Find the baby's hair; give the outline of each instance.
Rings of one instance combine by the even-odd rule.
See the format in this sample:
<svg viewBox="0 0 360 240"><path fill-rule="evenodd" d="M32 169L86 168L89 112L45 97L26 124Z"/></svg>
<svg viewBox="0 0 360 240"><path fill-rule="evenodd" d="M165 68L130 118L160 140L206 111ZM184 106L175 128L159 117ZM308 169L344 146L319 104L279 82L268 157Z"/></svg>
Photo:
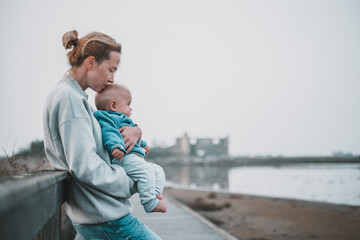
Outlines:
<svg viewBox="0 0 360 240"><path fill-rule="evenodd" d="M120 95L124 92L130 93L130 90L126 87L122 85L114 83L109 85L105 88L105 89L95 95L95 104L97 109L100 110L109 110L109 103L111 100L115 100Z"/></svg>
<svg viewBox="0 0 360 240"><path fill-rule="evenodd" d="M66 50L71 49L67 54L68 59L69 63L72 67L81 65L88 56L94 56L97 63L100 64L105 60L110 59L110 52L114 51L120 53L121 53L121 44L116 42L113 38L105 34L98 32L94 32L90 33L83 37L79 39L78 36L78 31L74 30L65 33L62 38L62 43Z"/></svg>

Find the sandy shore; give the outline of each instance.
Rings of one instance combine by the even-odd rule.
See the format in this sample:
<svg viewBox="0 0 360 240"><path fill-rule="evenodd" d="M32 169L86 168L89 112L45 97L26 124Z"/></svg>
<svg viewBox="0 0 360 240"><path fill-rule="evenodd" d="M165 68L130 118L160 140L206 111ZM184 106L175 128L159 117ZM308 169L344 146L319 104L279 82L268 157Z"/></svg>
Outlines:
<svg viewBox="0 0 360 240"><path fill-rule="evenodd" d="M334 239L341 240L360 240L360 207L340 205L327 204L312 202L259 197L228 193L191 190L183 189L167 188L164 193L184 203L218 226L230 233L241 240L268 240L272 239L276 240L295 239L317 239L330 240Z"/></svg>

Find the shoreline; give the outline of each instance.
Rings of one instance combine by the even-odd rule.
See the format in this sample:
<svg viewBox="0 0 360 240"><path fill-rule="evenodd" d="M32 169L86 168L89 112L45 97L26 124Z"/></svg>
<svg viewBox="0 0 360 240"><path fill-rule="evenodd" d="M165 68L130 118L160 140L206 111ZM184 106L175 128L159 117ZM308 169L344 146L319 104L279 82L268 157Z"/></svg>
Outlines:
<svg viewBox="0 0 360 240"><path fill-rule="evenodd" d="M314 200L306 199L301 199L288 197L270 196L264 195L250 194L238 192L232 192L225 188L219 188L214 189L210 187L200 187L196 186L195 188L189 187L184 186L173 183L171 181L167 180L167 184L166 184L165 188L172 189L182 190L187 191L194 191L214 193L223 194L238 195L257 198L273 199L277 200L292 201L296 201L312 203L317 204L317 203L322 204L353 207L360 207L360 205L351 204L345 203L327 202Z"/></svg>
<svg viewBox="0 0 360 240"><path fill-rule="evenodd" d="M231 166L235 167L240 166L283 166L287 165L308 164L360 164L360 156L339 157L333 156L316 156L318 157L304 156L293 157L279 156L268 157L264 156L253 156L255 157L247 156L236 156L214 157L200 157L188 156L184 157L178 156L168 156L164 157L154 157L148 158L148 161L160 164L160 165L177 166Z"/></svg>
<svg viewBox="0 0 360 240"><path fill-rule="evenodd" d="M333 239L360 239L360 206L355 206L306 201L298 200L256 196L225 192L221 191L197 190L181 188L167 187L164 191L164 193L186 205L216 225L239 239L318 239L330 240Z"/></svg>

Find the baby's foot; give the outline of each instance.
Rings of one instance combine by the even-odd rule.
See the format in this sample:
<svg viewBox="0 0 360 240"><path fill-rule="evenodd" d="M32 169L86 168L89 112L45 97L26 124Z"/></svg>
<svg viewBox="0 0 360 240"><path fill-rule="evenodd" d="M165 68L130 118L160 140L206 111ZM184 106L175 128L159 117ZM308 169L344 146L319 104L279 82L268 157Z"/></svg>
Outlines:
<svg viewBox="0 0 360 240"><path fill-rule="evenodd" d="M164 199L160 200L158 204L151 212L160 212L165 213L167 209L165 201L163 200Z"/></svg>

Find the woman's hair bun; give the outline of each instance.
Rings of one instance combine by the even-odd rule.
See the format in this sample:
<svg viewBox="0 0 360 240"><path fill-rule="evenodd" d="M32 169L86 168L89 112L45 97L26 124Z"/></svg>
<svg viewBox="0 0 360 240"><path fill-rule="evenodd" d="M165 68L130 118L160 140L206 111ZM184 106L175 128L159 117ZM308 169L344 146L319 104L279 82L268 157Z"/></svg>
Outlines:
<svg viewBox="0 0 360 240"><path fill-rule="evenodd" d="M67 51L67 49L71 49L74 45L75 47L79 39L78 38L78 32L76 30L72 30L72 31L67 32L63 35L62 40L63 45Z"/></svg>

